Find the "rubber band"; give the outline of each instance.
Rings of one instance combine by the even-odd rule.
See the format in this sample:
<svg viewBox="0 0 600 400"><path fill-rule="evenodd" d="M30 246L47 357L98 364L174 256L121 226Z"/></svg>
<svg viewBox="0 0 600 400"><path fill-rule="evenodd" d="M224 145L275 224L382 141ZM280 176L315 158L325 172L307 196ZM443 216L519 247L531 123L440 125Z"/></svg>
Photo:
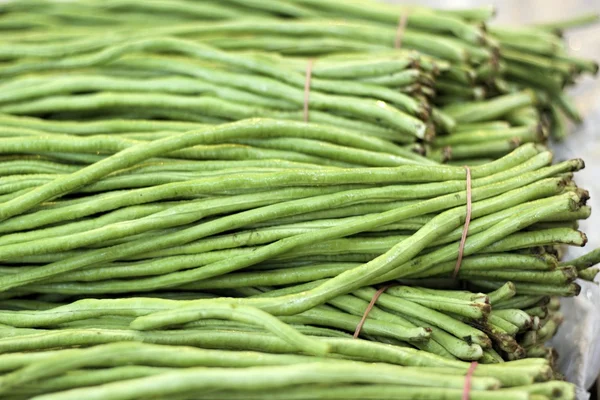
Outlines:
<svg viewBox="0 0 600 400"><path fill-rule="evenodd" d="M391 284L383 287L378 290L373 296L369 304L365 310L363 315L355 330L353 337L354 339L358 338L359 334L370 312L381 295L386 290L395 285Z"/></svg>
<svg viewBox="0 0 600 400"><path fill-rule="evenodd" d="M408 14L406 13L400 15L395 39L394 46L396 49L400 49L402 45L403 35L404 37L405 30L407 23Z"/></svg>
<svg viewBox="0 0 600 400"><path fill-rule="evenodd" d="M463 390L462 400L470 400L471 382L473 374L478 364L476 361L472 362L469 368L465 377L465 380Z"/></svg>
<svg viewBox="0 0 600 400"><path fill-rule="evenodd" d="M308 108L309 102L311 84L312 68L314 63L314 59L309 59L306 68L305 78L304 95L304 106L303 108L304 122L309 122L309 106Z"/></svg>
<svg viewBox="0 0 600 400"><path fill-rule="evenodd" d="M465 221L460 242L458 255L457 260L453 274L453 279L457 278L461 265L463 257L464 249L466 241L471 218L472 204L471 176L470 167L465 166L466 172L466 204L467 208Z"/></svg>

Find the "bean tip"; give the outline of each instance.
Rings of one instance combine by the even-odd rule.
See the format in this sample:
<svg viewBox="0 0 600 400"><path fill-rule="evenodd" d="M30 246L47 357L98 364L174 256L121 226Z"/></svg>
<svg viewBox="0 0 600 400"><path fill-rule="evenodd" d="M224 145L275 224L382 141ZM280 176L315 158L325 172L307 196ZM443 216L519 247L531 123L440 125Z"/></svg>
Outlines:
<svg viewBox="0 0 600 400"><path fill-rule="evenodd" d="M410 63L410 67L415 68L420 68L421 66L421 62L420 58L414 57L414 55L411 59Z"/></svg>
<svg viewBox="0 0 600 400"><path fill-rule="evenodd" d="M573 266L566 266L561 268L561 271L564 276L569 283L573 282L578 277L578 273L577 269Z"/></svg>
<svg viewBox="0 0 600 400"><path fill-rule="evenodd" d="M580 242L579 242L581 247L583 247L588 243L588 239L587 235L583 232L582 231L578 231L578 232L581 237Z"/></svg>
<svg viewBox="0 0 600 400"><path fill-rule="evenodd" d="M492 348L492 341L487 335L483 334L472 339L470 344L473 343L477 344L483 349L488 349Z"/></svg>
<svg viewBox="0 0 600 400"><path fill-rule="evenodd" d="M447 146L442 149L442 163L444 163L451 160L452 158L452 148L449 146Z"/></svg>
<svg viewBox="0 0 600 400"><path fill-rule="evenodd" d="M516 359L523 359L527 357L527 351L521 346L517 344L515 351L512 353L515 355Z"/></svg>
<svg viewBox="0 0 600 400"><path fill-rule="evenodd" d="M436 135L435 125L428 123L423 133L423 139L427 142L432 142Z"/></svg>
<svg viewBox="0 0 600 400"><path fill-rule="evenodd" d="M474 306L479 308L481 310L483 319L487 318L487 317L490 313L492 309L491 305L489 303L489 297L488 299L488 303L474 303Z"/></svg>
<svg viewBox="0 0 600 400"><path fill-rule="evenodd" d="M512 148L516 148L520 146L522 142L520 138L516 137L513 138L509 140L509 144Z"/></svg>
<svg viewBox="0 0 600 400"><path fill-rule="evenodd" d="M567 177L560 177L556 182L558 191L561 192L565 191L564 190L567 186L570 183L571 179Z"/></svg>
<svg viewBox="0 0 600 400"><path fill-rule="evenodd" d="M541 122L533 126L533 128L537 137L538 141L543 142L545 142L549 137L549 130L545 124Z"/></svg>
<svg viewBox="0 0 600 400"><path fill-rule="evenodd" d="M580 285L576 283L571 283L571 292L574 298L580 294L581 290L582 289ZM563 322L562 321L562 317L560 321L559 323Z"/></svg>
<svg viewBox="0 0 600 400"><path fill-rule="evenodd" d="M581 188L577 188L576 192L580 198L580 206L584 206L586 205L588 200L591 198L588 190L583 189Z"/></svg>

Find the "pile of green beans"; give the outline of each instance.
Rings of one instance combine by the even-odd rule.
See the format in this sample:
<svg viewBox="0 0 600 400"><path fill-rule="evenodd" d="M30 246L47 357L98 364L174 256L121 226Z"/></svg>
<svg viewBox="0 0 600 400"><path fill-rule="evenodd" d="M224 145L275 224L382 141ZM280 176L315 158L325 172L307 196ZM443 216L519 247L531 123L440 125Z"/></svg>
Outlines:
<svg viewBox="0 0 600 400"><path fill-rule="evenodd" d="M594 16L524 28L485 27L493 15L493 8L452 11L390 5L365 0L348 2L305 0L279 0L275 6L248 0L207 1L181 0L140 5L130 0L68 2L27 0L2 4L0 56L5 61L0 71L0 112L56 119L122 118L157 119L212 124L253 117L301 120L306 69L310 58L313 62L310 96L310 121L338 126L401 143L435 161L475 165L503 156L524 142L545 143L549 136L561 140L566 134L565 116L578 123L582 117L562 89L584 72L595 74L599 68L594 62L569 56L560 38L561 30L596 21ZM402 34L402 50L392 50L400 15L407 15L407 25ZM152 38L146 35L148 25L152 26Z"/></svg>
<svg viewBox="0 0 600 400"><path fill-rule="evenodd" d="M10 60L1 68L0 75L6 78L0 85L4 94L0 100L0 112L15 115L44 116L53 119L88 119L97 116L119 118L165 119L208 124L215 124L254 117L264 117L293 120L303 120L305 76L280 60L255 54L233 54L190 40L166 36L140 39L139 34L117 38L92 52L83 51L60 59L63 50L52 44L39 46L54 49L42 62L32 62L25 58ZM438 111L432 115L429 101L422 101L411 94L402 93L376 83L358 81L357 76L376 78L388 73L390 66L395 69L407 68L421 59L418 54L408 54L401 57L389 56L367 62L339 61L325 62L323 67L316 66L311 84L308 119L312 122L329 124L359 131L364 134L406 144L434 138L437 125L446 130L453 126L453 120ZM187 56L182 58L161 56L162 52L174 52ZM329 78L338 71L346 72L342 81ZM62 47L78 47L66 42ZM31 76L28 72L44 72ZM381 64L388 69L381 71Z"/></svg>
<svg viewBox="0 0 600 400"><path fill-rule="evenodd" d="M533 297L519 297L509 300L506 304L499 303L497 308L501 309L505 309L519 303L519 305L529 307L523 310L532 317L532 328L519 333L517 340L519 344L527 353L527 357L535 357L546 358L551 365L555 365L557 361L558 355L555 349L546 344L552 338L563 321L563 316L560 311L560 303L558 297L537 296ZM501 314L507 312L501 310Z"/></svg>
<svg viewBox="0 0 600 400"><path fill-rule="evenodd" d="M585 166L579 158L556 163L544 142L565 137L565 115L577 122L581 118L562 88L584 72L597 73L596 64L566 55L558 30L590 22L592 17L517 30L485 25L493 15L491 7L457 11L387 5L370 1L298 0L78 0L20 0L0 3L0 396L4 399L68 400L73 399L463 399L468 389L470 399L575 399L574 385L562 381L555 350L547 344L562 322L558 298L579 295L579 280L595 281L600 249L570 261L561 261L566 246L584 246L588 240L577 224L590 216L589 193L575 184L572 176ZM393 49L400 15L408 17L399 48ZM468 205L472 207L466 243L460 246ZM465 378L474 361L478 363L471 378Z"/></svg>
<svg viewBox="0 0 600 400"><path fill-rule="evenodd" d="M585 245L585 235L577 230L576 221L589 217L588 194L572 182L572 174L583 167L582 160L570 160L551 166L552 156L545 148L529 143L498 160L472 168L473 214L459 279L479 292L435 290L439 285L450 285L464 220L465 168L405 162L389 165L344 164L353 150L369 151L378 158L405 150L391 142L312 124L274 120L248 120L155 137L151 140L133 139L134 134L76 135L47 132L64 124L29 119L29 128L14 128L0 139L6 158L2 163L4 201L0 206L0 332L0 353L34 352L92 346L123 342L141 342L222 350L294 353L330 358L332 342L338 358L421 366L429 360L498 364L531 356L543 356L544 377L517 384L523 386L555 377L553 354L531 336L550 337L557 318L543 324L526 312L549 295L574 296L580 291L575 278L595 278L596 252L566 265L558 265L558 245ZM344 147L318 160L258 159L204 159L198 155L216 143L244 143L249 140L289 143L299 139ZM405 284L384 292L363 327L359 341L350 338L378 285L389 281ZM389 351L387 346L410 351L413 361L394 361L367 354ZM38 391L60 390L66 383L54 375L46 377ZM29 367L4 375L8 393ZM138 392L136 375L113 389ZM127 379L111 369L96 379L118 380ZM78 164L68 160L70 155L97 157ZM96 134L103 124L88 122L83 125ZM112 398L114 390L101 390L98 398ZM522 305L512 299L535 298L535 303ZM230 378L237 382L251 370L244 370ZM100 390L92 377L85 390ZM184 372L157 371L157 376L168 376ZM185 390L183 381L173 390ZM18 154L38 155L29 159Z"/></svg>
<svg viewBox="0 0 600 400"><path fill-rule="evenodd" d="M362 306L360 298L369 294L361 291L332 300L329 304L295 316L275 318L251 306L233 305L223 299L184 301L133 298L99 301L83 300L70 306L46 301L19 300L3 301L3 307L20 311L11 318L16 325L23 326L36 315L42 329L0 327L4 339L0 340L2 384L0 392L12 399L24 399L34 397L54 399L87 398L124 399L135 398L150 390L158 398L210 388L210 393L200 396L196 393L181 398L219 398L248 391L258 398L270 398L274 389L279 396L317 396L293 385L320 383L333 399L349 398L344 383L368 383L373 392L363 392L354 384L358 399L366 393L386 393L383 398L418 398L435 398L440 395L459 399L468 362L460 361L458 354L464 359L478 359L481 364L476 370L471 396L484 399L509 398L528 399L527 394L540 394L539 398L574 399L573 386L556 380L551 348L540 355L541 345L533 346L535 340L549 334L554 318L545 323L521 310L508 308L515 305L514 288L507 284L504 289L487 295L460 291L442 291L420 288L395 287L373 311L372 319L364 326L363 339L353 339L339 331L319 326L340 328ZM399 312L405 303L404 313L417 314L428 303L434 302L445 314L431 309L419 316L433 323L444 321L444 329L433 325L429 330L432 338L427 342L415 337L409 343L396 339L411 326L422 324L421 319ZM520 323L519 334L531 358L504 362L497 347L511 347L510 337L494 324L511 325ZM467 325L448 310L459 310L469 302L490 315L486 327ZM339 304L350 313L345 319L334 307ZM149 376L160 381L159 386L148 388ZM490 302L505 306L489 313ZM227 380L227 386L208 382L213 379ZM494 330L487 333L494 341L493 348L483 331ZM333 371L343 371L345 378L340 379ZM479 386L477 382L489 378L489 384ZM316 375L305 375L304 369L316 371ZM10 312L3 312L3 323L10 317ZM392 374L382 382L380 377L387 372ZM241 382L253 380L253 386L246 386ZM467 335L462 338L452 337L458 333ZM256 380L255 372L266 380ZM511 354L519 359L518 349ZM386 389L382 384L396 385ZM365 375L365 368L374 373ZM31 311L45 309L48 313ZM411 349L411 344L423 350Z"/></svg>
<svg viewBox="0 0 600 400"><path fill-rule="evenodd" d="M1 391L8 399L56 399L95 398L128 399L150 396L156 398L205 399L272 398L284 399L307 398L358 399L376 396L383 399L417 398L433 399L437 398L460 399L468 363L447 360L431 355L415 364L414 357L419 351L393 346L341 338L324 338L305 336L311 340L329 346L330 352L320 357L297 354L260 353L249 351L203 349L187 346L140 343L115 343L80 349L49 350L1 355L3 378ZM475 399L575 399L571 384L549 380L547 363L539 358L511 362L511 368L482 364L473 375L470 396ZM273 349L293 353L293 348L278 338L260 334L248 334L256 342L269 343ZM375 363L367 363L356 356L362 347L367 347Z"/></svg>

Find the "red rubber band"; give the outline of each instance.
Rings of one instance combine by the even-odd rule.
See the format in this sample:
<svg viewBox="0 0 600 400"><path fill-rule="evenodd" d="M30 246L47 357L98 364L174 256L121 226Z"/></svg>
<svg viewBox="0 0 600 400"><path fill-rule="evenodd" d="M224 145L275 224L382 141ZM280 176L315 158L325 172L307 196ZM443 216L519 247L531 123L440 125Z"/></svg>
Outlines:
<svg viewBox="0 0 600 400"><path fill-rule="evenodd" d="M477 362L472 362L469 368L465 377L465 379L463 391L462 400L470 400L471 382L473 374L478 364Z"/></svg>
<svg viewBox="0 0 600 400"><path fill-rule="evenodd" d="M407 23L407 19L408 17L407 13L400 15L396 34L394 46L396 49L400 49L402 44L402 41Z"/></svg>
<svg viewBox="0 0 600 400"><path fill-rule="evenodd" d="M304 122L309 122L309 102L311 83L312 70L314 59L309 59L306 68L305 78L304 95L304 105L303 109L304 113Z"/></svg>
<svg viewBox="0 0 600 400"><path fill-rule="evenodd" d="M466 194L467 208L465 222L462 233L457 260L453 274L453 279L457 278L461 265L463 257L464 249L466 241L471 218L472 206L471 174L470 168L465 165L466 173Z"/></svg>
<svg viewBox="0 0 600 400"><path fill-rule="evenodd" d="M381 295L386 290L395 285L391 284L392 285L387 285L379 289L373 296L362 317L355 330L353 337L354 339L358 338L359 334L370 312Z"/></svg>

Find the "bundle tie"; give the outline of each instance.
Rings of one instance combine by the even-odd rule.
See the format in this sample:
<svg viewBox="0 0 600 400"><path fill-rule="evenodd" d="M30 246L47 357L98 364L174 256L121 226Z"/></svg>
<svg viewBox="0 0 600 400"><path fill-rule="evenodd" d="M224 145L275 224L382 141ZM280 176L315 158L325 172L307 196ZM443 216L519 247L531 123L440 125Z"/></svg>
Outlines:
<svg viewBox="0 0 600 400"><path fill-rule="evenodd" d="M472 199L471 176L471 172L469 167L465 165L466 175L466 203L467 208L466 213L465 222L462 233L457 260L453 275L454 280L457 277L461 266L466 240L471 219L472 209ZM396 285L394 284L389 284L376 291L372 298L354 332L353 338L357 338L370 312L381 295L389 288ZM464 384L470 388L470 377L471 371L467 376L467 382ZM476 362L470 367L474 370L477 364ZM468 400L468 390L466 399ZM463 394L463 400L465 400L465 398Z"/></svg>
<svg viewBox="0 0 600 400"><path fill-rule="evenodd" d="M311 84L312 70L314 62L314 59L309 59L306 68L305 78L304 95L304 106L303 108L304 122L309 122L309 101Z"/></svg>
<svg viewBox="0 0 600 400"><path fill-rule="evenodd" d="M475 362L472 362L469 368L465 377L465 380L463 390L462 400L470 400L471 382L473 374L475 370L478 365L478 362L474 361Z"/></svg>
<svg viewBox="0 0 600 400"><path fill-rule="evenodd" d="M402 42L406 27L407 23L408 13L405 13L400 15L396 33L394 46L396 49L400 49L402 44Z"/></svg>
<svg viewBox="0 0 600 400"><path fill-rule="evenodd" d="M354 339L358 338L359 334L370 312L381 295L389 288L396 285L394 284L390 284L381 288L375 293L366 309L365 310L363 315L355 330L353 337Z"/></svg>
<svg viewBox="0 0 600 400"><path fill-rule="evenodd" d="M470 167L465 166L466 172L466 204L467 208L465 221L460 242L458 255L457 260L453 274L453 279L457 278L461 265L462 261L469 227L471 219L472 205L471 175Z"/></svg>

